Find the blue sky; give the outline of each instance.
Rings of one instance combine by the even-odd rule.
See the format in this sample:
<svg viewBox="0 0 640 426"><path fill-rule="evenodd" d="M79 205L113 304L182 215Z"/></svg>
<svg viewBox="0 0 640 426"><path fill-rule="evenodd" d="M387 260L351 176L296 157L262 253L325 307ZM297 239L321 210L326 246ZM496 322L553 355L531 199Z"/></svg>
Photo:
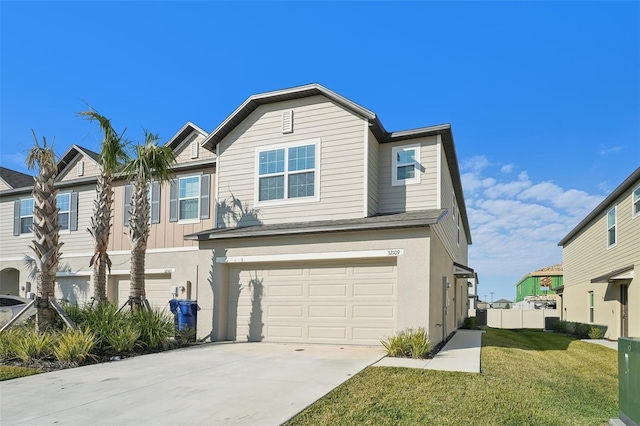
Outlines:
<svg viewBox="0 0 640 426"><path fill-rule="evenodd" d="M108 117L133 140L142 140L143 126L168 141L188 120L210 132L250 95L316 81L376 113L388 131L400 130L451 122L459 160L473 237L469 264L480 273L480 294L514 299L516 282L526 273L561 261L562 254L556 243L640 164L640 2L332 2L1 2L0 7L1 32L0 79L0 164L24 172L24 152L33 145L31 130L54 141L57 153L62 154L74 143L97 151L100 136L95 126L74 116L89 104Z"/></svg>

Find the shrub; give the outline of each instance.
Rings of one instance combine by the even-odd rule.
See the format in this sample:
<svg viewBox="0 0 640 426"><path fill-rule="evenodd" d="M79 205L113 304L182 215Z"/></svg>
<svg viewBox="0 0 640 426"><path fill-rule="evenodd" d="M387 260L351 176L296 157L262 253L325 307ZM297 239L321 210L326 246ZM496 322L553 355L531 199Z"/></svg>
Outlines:
<svg viewBox="0 0 640 426"><path fill-rule="evenodd" d="M587 336L591 339L601 339L604 337L604 333L600 326L591 326Z"/></svg>
<svg viewBox="0 0 640 426"><path fill-rule="evenodd" d="M78 313L78 326L89 328L95 336L97 348L102 351L110 347L109 338L115 331L125 327L131 323L131 314L126 311L119 311L116 305L109 303L102 303L96 307L88 306Z"/></svg>
<svg viewBox="0 0 640 426"><path fill-rule="evenodd" d="M592 327L588 324L580 323L576 323L576 328L574 334L577 337L581 339L585 339L589 337L589 332L591 328Z"/></svg>
<svg viewBox="0 0 640 426"><path fill-rule="evenodd" d="M34 330L30 330L22 329L14 342L14 350L15 356L25 362L30 362L34 360L41 360L52 356L52 352L56 338L56 332L50 331L41 333Z"/></svg>
<svg viewBox="0 0 640 426"><path fill-rule="evenodd" d="M563 320L559 320L555 322L554 326L554 330L561 333L567 333L567 321Z"/></svg>
<svg viewBox="0 0 640 426"><path fill-rule="evenodd" d="M90 356L96 344L96 338L94 334L87 329L71 330L66 328L66 330L58 334L57 343L53 351L54 356L60 361L81 362Z"/></svg>
<svg viewBox="0 0 640 426"><path fill-rule="evenodd" d="M478 328L477 321L477 317L466 317L463 321L463 323L461 327L463 329L476 329Z"/></svg>
<svg viewBox="0 0 640 426"><path fill-rule="evenodd" d="M140 337L140 331L131 323L126 324L126 325L113 330L106 336L107 344L109 348L119 353L134 351L132 350L141 344L138 341Z"/></svg>
<svg viewBox="0 0 640 426"><path fill-rule="evenodd" d="M25 331L23 327L13 327L15 328L10 328L1 333L0 334L0 360L8 360L12 359L17 358L15 351L16 343L21 336Z"/></svg>
<svg viewBox="0 0 640 426"><path fill-rule="evenodd" d="M411 329L407 329L391 336L386 340L382 340L381 342L390 357L404 357L418 359L422 359L426 358L431 348L431 344L428 338L428 335L425 329L421 327L415 330Z"/></svg>
<svg viewBox="0 0 640 426"><path fill-rule="evenodd" d="M172 316L163 309L155 309L149 310L145 309L141 309L131 315L134 325L140 334L140 342L149 349L155 349L159 347L174 335L174 320Z"/></svg>
<svg viewBox="0 0 640 426"><path fill-rule="evenodd" d="M178 330L175 335L176 341L179 345L185 345L191 342L196 342L196 329L191 327L187 327L182 330Z"/></svg>

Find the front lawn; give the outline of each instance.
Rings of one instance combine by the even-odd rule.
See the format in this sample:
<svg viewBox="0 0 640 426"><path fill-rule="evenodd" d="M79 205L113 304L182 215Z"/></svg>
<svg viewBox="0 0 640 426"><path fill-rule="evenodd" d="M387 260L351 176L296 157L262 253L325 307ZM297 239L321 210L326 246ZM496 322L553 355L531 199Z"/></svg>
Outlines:
<svg viewBox="0 0 640 426"><path fill-rule="evenodd" d="M517 331L488 329L482 340L481 374L475 374L401 368L369 367L340 386L287 423L289 425L359 424L394 425L398 424L471 425L603 425L608 419L618 417L617 352L608 348L580 341L563 335L538 331Z"/></svg>
<svg viewBox="0 0 640 426"><path fill-rule="evenodd" d="M31 368L18 366L8 366L0 365L0 381L23 377L41 373L41 370L35 368Z"/></svg>

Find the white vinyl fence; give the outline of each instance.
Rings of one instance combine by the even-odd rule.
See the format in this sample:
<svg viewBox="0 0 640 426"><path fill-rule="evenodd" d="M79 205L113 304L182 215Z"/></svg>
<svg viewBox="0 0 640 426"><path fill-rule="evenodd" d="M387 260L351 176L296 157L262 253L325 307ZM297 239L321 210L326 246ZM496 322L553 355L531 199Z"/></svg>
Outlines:
<svg viewBox="0 0 640 426"><path fill-rule="evenodd" d="M552 318L559 319L560 312L555 309L535 309L531 310L497 309L487 309L487 326L494 328L512 329L529 328L546 328L544 325L550 323L545 318Z"/></svg>

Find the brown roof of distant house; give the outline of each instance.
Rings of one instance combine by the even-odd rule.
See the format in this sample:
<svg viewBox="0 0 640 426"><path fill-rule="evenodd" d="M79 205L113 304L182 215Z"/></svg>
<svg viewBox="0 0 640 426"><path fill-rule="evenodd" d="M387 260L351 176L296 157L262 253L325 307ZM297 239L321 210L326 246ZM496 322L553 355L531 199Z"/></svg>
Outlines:
<svg viewBox="0 0 640 426"><path fill-rule="evenodd" d="M561 262L554 265L549 266L532 272L529 274L532 276L536 276L557 275L562 275L563 273L563 269L562 264Z"/></svg>

